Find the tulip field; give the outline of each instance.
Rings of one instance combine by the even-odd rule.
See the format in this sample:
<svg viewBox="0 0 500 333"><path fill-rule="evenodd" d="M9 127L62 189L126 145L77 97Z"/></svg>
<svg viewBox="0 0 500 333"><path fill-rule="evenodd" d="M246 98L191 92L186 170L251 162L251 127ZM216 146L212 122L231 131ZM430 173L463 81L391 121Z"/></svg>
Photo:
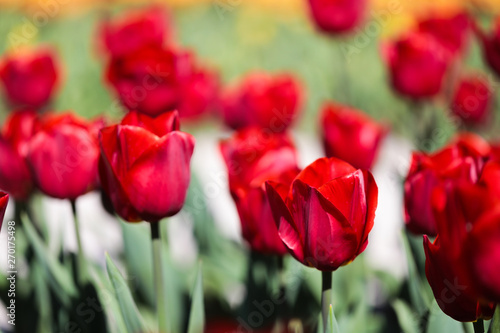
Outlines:
<svg viewBox="0 0 500 333"><path fill-rule="evenodd" d="M240 333L261 332L284 333L500 333L500 15L493 2L468 0L420 5L403 0L300 0L289 4L222 0L181 2L109 1L101 3L41 0L0 5L0 162L0 332L45 333Z"/></svg>

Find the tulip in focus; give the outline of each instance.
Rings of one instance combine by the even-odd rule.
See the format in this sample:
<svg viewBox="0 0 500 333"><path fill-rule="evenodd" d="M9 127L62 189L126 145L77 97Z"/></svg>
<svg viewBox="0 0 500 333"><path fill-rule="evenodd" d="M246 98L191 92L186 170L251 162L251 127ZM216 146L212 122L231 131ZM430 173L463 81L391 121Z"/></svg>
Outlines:
<svg viewBox="0 0 500 333"><path fill-rule="evenodd" d="M484 122L488 115L492 105L492 90L485 78L470 76L472 77L466 77L459 81L459 82L453 97L453 101L451 107L453 114L460 118L465 123L469 125L476 125Z"/></svg>
<svg viewBox="0 0 500 333"><path fill-rule="evenodd" d="M350 31L360 24L367 8L367 0L309 0L309 5L312 17L317 27L323 32L331 34L336 34Z"/></svg>
<svg viewBox="0 0 500 333"><path fill-rule="evenodd" d="M229 172L229 186L239 214L243 237L248 242L252 249L258 252L268 254L285 255L287 251L280 237L272 215L268 199L266 194L265 181L270 180L283 184L283 188L288 188L298 172L297 159L295 148L286 134L266 134L259 128L248 128L236 132L231 138L221 142L220 148Z"/></svg>
<svg viewBox="0 0 500 333"><path fill-rule="evenodd" d="M143 220L151 222L157 222L162 218L172 216L179 212L184 203L190 179L190 161L194 148L194 138L189 134L180 131L177 111L163 114L155 118L136 112L131 112L127 114L119 125L108 127L101 130L99 140L101 151L101 159L99 170L101 185L111 200L115 210L125 221L134 222Z"/></svg>
<svg viewBox="0 0 500 333"><path fill-rule="evenodd" d="M266 188L274 218L278 228L278 233L288 250L297 260L305 265L329 272L349 263L364 251L368 243L368 235L373 226L378 200L378 188L372 175L369 171L356 169L347 163L335 158L321 158L309 165L297 175L290 186L271 181L266 183Z"/></svg>
<svg viewBox="0 0 500 333"><path fill-rule="evenodd" d="M0 80L3 84L4 92L10 104L18 108L28 108L37 109L46 105L52 96L58 79L57 65L55 57L52 51L47 49L38 49L40 50L27 51L19 53L11 54L5 57L0 64Z"/></svg>
<svg viewBox="0 0 500 333"><path fill-rule="evenodd" d="M47 114L41 117L35 133L28 146L27 159L37 186L43 193L54 198L74 200L80 196L95 188L98 182L97 169L99 154L99 149L96 135L98 128L102 126L102 119L92 122L86 121L71 113L62 114Z"/></svg>
<svg viewBox="0 0 500 333"><path fill-rule="evenodd" d="M321 117L321 122L323 142L324 147L327 157L335 157L344 160L356 168L363 169L371 169L377 155L380 144L386 133L386 129L376 122L360 111L345 106L329 104L324 107Z"/></svg>

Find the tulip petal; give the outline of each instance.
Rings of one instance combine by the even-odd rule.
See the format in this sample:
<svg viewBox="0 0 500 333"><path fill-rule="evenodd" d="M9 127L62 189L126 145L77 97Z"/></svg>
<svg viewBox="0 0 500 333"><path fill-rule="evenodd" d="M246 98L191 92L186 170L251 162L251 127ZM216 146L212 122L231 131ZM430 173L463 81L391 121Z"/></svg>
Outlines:
<svg viewBox="0 0 500 333"><path fill-rule="evenodd" d="M7 193L0 191L0 231L2 226L5 212L6 210L9 198L9 196Z"/></svg>
<svg viewBox="0 0 500 333"><path fill-rule="evenodd" d="M180 129L179 117L177 111L167 112L161 114L157 117L154 118L142 113L135 111L131 111L121 120L121 125L127 125L140 127L145 129L151 132L159 137L161 137L169 133Z"/></svg>

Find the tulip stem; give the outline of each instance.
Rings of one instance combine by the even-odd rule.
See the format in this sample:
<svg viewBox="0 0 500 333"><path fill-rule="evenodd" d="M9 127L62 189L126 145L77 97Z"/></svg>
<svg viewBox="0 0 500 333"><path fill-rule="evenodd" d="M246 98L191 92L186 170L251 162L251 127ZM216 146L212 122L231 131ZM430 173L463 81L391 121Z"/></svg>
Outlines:
<svg viewBox="0 0 500 333"><path fill-rule="evenodd" d="M484 333L484 323L483 319L479 319L475 322L473 322L474 332L477 333Z"/></svg>
<svg viewBox="0 0 500 333"><path fill-rule="evenodd" d="M326 333L328 329L328 321L330 309L332 292L332 272L326 271L322 271L322 294L321 299L322 313L323 327L323 331Z"/></svg>
<svg viewBox="0 0 500 333"><path fill-rule="evenodd" d="M162 244L160 234L160 227L159 220L155 222L150 222L151 230L151 235L153 251L154 280L156 299L157 312L159 332L166 333L170 332L168 325L166 313L165 292L163 282L163 269L162 248Z"/></svg>
<svg viewBox="0 0 500 333"><path fill-rule="evenodd" d="M79 221L77 215L76 204L76 200L71 200L71 207L73 215L75 232L78 249L77 256L77 272L78 282L82 287L86 280L87 277L86 272L86 262L82 244L79 225Z"/></svg>

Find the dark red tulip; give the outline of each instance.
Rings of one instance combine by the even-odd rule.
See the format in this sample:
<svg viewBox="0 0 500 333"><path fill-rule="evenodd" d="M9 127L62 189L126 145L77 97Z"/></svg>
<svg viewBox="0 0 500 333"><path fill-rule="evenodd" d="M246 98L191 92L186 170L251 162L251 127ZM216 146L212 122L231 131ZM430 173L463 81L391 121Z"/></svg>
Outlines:
<svg viewBox="0 0 500 333"><path fill-rule="evenodd" d="M7 193L0 191L0 231L2 226L4 217L8 202L9 198L9 196Z"/></svg>
<svg viewBox="0 0 500 333"><path fill-rule="evenodd" d="M324 149L326 153L327 157L335 157L343 160L360 169L371 169L378 152L380 144L387 132L385 128L361 112L352 108L346 106L329 104L324 107L321 117L321 123Z"/></svg>
<svg viewBox="0 0 500 333"><path fill-rule="evenodd" d="M27 157L37 186L44 193L54 198L74 200L97 186L97 166L99 155L99 150L95 129L103 123L100 119L95 123L89 122L70 113L62 114L47 114L41 118L35 134L29 144Z"/></svg>
<svg viewBox="0 0 500 333"><path fill-rule="evenodd" d="M5 94L11 104L16 107L31 108L37 109L45 105L51 97L54 91L58 77L55 58L53 52L47 49L40 49L26 53L12 54L5 57L0 65L0 78L3 84Z"/></svg>
<svg viewBox="0 0 500 333"><path fill-rule="evenodd" d="M162 47L165 41L170 37L171 29L168 25L169 20L166 14L162 8L153 7L143 10L126 12L120 16L107 21L103 22L100 32L104 48L113 57L119 57L136 52L145 47Z"/></svg>
<svg viewBox="0 0 500 333"><path fill-rule="evenodd" d="M480 39L482 43L483 50L485 59L493 70L500 76L500 16L497 20L492 32L488 34L482 32L478 26L474 25L475 30Z"/></svg>
<svg viewBox="0 0 500 333"><path fill-rule="evenodd" d="M14 199L21 201L26 200L33 190L33 181L26 159L28 151L28 145L33 135L36 119L36 112L31 110L25 110L23 111L17 111L10 113L4 125L0 134L0 188L11 194Z"/></svg>
<svg viewBox="0 0 500 333"><path fill-rule="evenodd" d="M419 31L430 34L442 45L447 49L451 56L455 56L463 52L467 43L467 39L470 26L470 20L467 14L462 12L449 14L440 12L440 13L426 17L418 22L418 27Z"/></svg>
<svg viewBox="0 0 500 333"><path fill-rule="evenodd" d="M257 128L249 128L236 132L231 138L221 142L220 148L229 172L229 186L239 214L243 237L249 244L253 250L263 253L270 254L285 255L287 251L280 237L272 215L265 189L265 181L270 180L279 182L288 187L299 171L298 169L296 151L290 139L284 134L267 134Z"/></svg>
<svg viewBox="0 0 500 333"><path fill-rule="evenodd" d="M349 263L364 251L368 243L368 235L373 226L378 199L378 189L374 179L369 171L356 169L347 163L335 158L322 158L317 160L303 170L293 181L291 187L275 182L267 182L266 186L270 204L280 237L291 254L299 261L305 265L313 267L323 271L333 271L341 266Z"/></svg>
<svg viewBox="0 0 500 333"><path fill-rule="evenodd" d="M101 129L99 140L101 149L101 159L99 167L101 185L111 200L115 211L126 221L134 222L143 220L151 222L156 222L165 217L175 215L183 207L190 179L190 170L189 166L194 147L194 138L189 134L179 131L178 112L165 113L155 118L135 112L131 112L123 119L121 124Z"/></svg>
<svg viewBox="0 0 500 333"><path fill-rule="evenodd" d="M447 71L449 58L446 49L430 34L414 32L403 37L387 47L386 51L392 85L395 90L402 95L414 99L419 99L432 97L436 95L440 92L443 85L445 75Z"/></svg>
<svg viewBox="0 0 500 333"><path fill-rule="evenodd" d="M302 95L301 88L296 79L287 74L275 75L259 72L248 75L237 87L232 87L226 91L222 97L221 108L223 118L226 125L234 129L239 129L244 127L253 126L267 129L272 132L284 132L292 123L296 119L300 106Z"/></svg>
<svg viewBox="0 0 500 333"><path fill-rule="evenodd" d="M156 47L147 47L122 57L113 58L108 65L107 78L119 96L123 105L130 110L134 110L152 116L156 116L162 113L171 111L179 105L179 97L181 93L181 82L189 78L192 72L191 55L176 50Z"/></svg>
<svg viewBox="0 0 500 333"><path fill-rule="evenodd" d="M492 104L493 91L485 77L471 76L460 79L453 97L451 108L454 114L458 117L465 123L471 125L479 124L485 121L490 111Z"/></svg>
<svg viewBox="0 0 500 333"><path fill-rule="evenodd" d="M437 233L436 222L433 214L432 205L432 194L434 189L449 181L465 181L471 183L477 182L485 161L490 151L488 144L479 137L471 134L467 134L462 136L454 142L437 152L429 155L424 153L416 152L413 154L412 161L409 172L404 184L405 194L405 219L407 228L412 232L416 234L426 234L434 237Z"/></svg>
<svg viewBox="0 0 500 333"><path fill-rule="evenodd" d="M312 16L317 27L325 33L335 34L350 31L360 24L364 16L367 5L367 0L309 0L309 3Z"/></svg>

